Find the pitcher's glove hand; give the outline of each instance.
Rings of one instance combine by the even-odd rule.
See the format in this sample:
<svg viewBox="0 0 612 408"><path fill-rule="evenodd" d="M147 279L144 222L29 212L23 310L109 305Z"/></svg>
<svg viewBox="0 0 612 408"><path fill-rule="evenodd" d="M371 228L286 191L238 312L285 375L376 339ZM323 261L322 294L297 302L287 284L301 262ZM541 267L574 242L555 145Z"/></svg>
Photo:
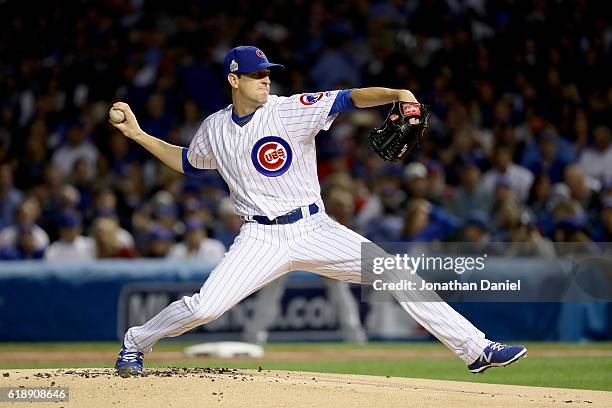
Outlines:
<svg viewBox="0 0 612 408"><path fill-rule="evenodd" d="M369 136L369 142L372 149L385 161L397 161L403 158L413 150L419 143L425 129L428 125L429 112L427 106L419 103L401 102L394 102L388 116L380 127L374 129Z"/></svg>

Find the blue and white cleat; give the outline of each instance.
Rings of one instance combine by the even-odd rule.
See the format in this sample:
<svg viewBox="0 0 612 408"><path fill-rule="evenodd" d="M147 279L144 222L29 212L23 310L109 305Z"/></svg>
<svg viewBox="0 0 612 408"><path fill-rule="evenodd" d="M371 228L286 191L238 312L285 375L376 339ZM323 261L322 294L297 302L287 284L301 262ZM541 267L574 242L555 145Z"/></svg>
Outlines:
<svg viewBox="0 0 612 408"><path fill-rule="evenodd" d="M115 366L118 374L122 377L137 376L142 374L144 369L143 358L144 356L142 352L138 351L129 351L123 344L118 356Z"/></svg>
<svg viewBox="0 0 612 408"><path fill-rule="evenodd" d="M484 349L480 357L473 363L468 366L469 371L473 373L481 373L491 367L505 366L525 356L526 356L527 350L524 346L520 345L516 346L510 346L496 342L492 342Z"/></svg>

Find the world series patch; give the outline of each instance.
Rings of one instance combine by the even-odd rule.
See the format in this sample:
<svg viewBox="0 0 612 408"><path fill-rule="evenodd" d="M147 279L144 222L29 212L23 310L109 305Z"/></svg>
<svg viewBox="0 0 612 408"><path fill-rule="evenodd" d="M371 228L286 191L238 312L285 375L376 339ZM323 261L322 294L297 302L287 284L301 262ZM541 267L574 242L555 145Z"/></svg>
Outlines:
<svg viewBox="0 0 612 408"><path fill-rule="evenodd" d="M257 171L269 177L276 177L285 173L291 165L293 153L289 144L286 140L276 136L266 136L256 142L252 149L251 156L253 164Z"/></svg>

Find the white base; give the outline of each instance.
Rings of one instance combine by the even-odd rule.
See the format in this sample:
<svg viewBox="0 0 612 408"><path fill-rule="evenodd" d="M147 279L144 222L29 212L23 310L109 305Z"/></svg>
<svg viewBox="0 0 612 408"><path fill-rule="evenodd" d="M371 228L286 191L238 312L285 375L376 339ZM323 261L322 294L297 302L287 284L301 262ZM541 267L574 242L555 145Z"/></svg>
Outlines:
<svg viewBox="0 0 612 408"><path fill-rule="evenodd" d="M199 356L205 356L221 358L246 357L264 357L264 351L261 346L253 344L241 342L214 342L212 343L204 343L188 347L184 349L184 354L192 357Z"/></svg>

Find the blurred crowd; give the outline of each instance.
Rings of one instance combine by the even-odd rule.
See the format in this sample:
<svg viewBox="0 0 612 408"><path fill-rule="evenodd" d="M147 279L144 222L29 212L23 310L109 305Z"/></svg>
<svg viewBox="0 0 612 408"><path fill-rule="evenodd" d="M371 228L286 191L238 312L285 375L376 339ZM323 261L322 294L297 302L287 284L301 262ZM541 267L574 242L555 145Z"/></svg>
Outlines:
<svg viewBox="0 0 612 408"><path fill-rule="evenodd" d="M272 94L286 95L311 91L372 86L411 89L420 101L432 107L430 126L417 154L402 163L387 164L372 153L367 144L368 131L382 122L386 107L341 114L330 131L317 135L319 177L327 210L337 220L375 241L428 242L434 241L505 242L504 252L511 255L554 254L553 242L612 242L612 88L610 79L612 28L602 1L433 0L411 1L394 0L237 2L230 7L222 2L113 0L37 3L0 1L0 259L80 260L102 258L168 257L219 260L240 230L241 221L234 213L227 187L216 171L195 179L172 172L107 124L106 115L113 100L129 102L145 131L172 143L187 147L203 117L231 103L223 91L222 59L227 51L238 44L254 44L288 69L272 74ZM512 246L521 241L532 245Z"/></svg>

